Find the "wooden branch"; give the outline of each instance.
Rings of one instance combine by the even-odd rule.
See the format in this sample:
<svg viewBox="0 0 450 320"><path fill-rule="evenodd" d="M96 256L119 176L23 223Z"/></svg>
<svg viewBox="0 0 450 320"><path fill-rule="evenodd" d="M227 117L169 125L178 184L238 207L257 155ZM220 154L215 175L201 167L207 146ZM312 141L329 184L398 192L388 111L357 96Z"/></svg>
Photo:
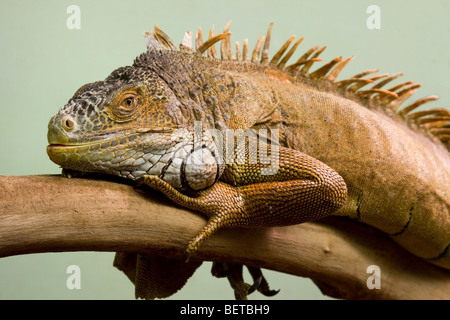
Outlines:
<svg viewBox="0 0 450 320"><path fill-rule="evenodd" d="M178 207L155 191L144 192L126 184L99 180L78 178L68 179L57 176L0 176L0 257L41 252L90 250L95 251L121 251L149 253L172 257L181 257L187 243L205 223L206 219L200 215ZM320 222L284 227L239 230L233 229L220 231L202 245L195 259L233 262L262 267L313 279L325 294L336 297L355 299L448 299L450 295L450 271L431 265L410 254L391 241L388 236L370 227L338 218L330 218ZM371 265L378 265L381 271L381 289L368 289L366 283L369 276L366 269Z"/></svg>

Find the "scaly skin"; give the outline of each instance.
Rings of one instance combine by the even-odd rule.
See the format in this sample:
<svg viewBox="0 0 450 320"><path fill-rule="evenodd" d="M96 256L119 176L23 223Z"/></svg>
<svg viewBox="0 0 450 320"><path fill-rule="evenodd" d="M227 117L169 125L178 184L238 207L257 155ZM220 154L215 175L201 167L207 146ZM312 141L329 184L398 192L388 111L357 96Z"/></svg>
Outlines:
<svg viewBox="0 0 450 320"><path fill-rule="evenodd" d="M137 58L132 66L117 69L105 80L83 86L57 115L50 119L47 150L51 160L68 170L105 173L125 177L159 190L179 205L204 213L210 218L207 224L187 246L186 256L194 255L201 243L221 228L238 226L251 227L288 225L319 219L333 214L353 218L382 230L412 253L445 268L450 268L450 156L448 151L450 113L443 108L413 113L413 109L435 97L425 98L398 112L399 105L416 90L419 85L405 83L386 90L381 87L399 75L364 78L370 70L347 80L334 82L340 71L350 60L337 58L313 72L308 72L321 50L309 57L318 48L313 48L295 63L286 67L286 63L293 51L284 54L293 38L268 62L268 40L264 45L260 62L258 44L250 61L220 61L215 58L213 43L222 39L222 60L231 58L227 26L222 34L212 38L203 44L198 35L196 52L188 47L189 36L184 40L180 52L159 28L147 34L148 51ZM235 267L226 275L236 292L236 297L243 298L257 287L244 284ZM262 293L272 294L261 274L253 270L257 284L264 283ZM363 86L380 79L370 90L360 90ZM243 57L249 56L245 45ZM209 57L202 55L207 50Z"/></svg>

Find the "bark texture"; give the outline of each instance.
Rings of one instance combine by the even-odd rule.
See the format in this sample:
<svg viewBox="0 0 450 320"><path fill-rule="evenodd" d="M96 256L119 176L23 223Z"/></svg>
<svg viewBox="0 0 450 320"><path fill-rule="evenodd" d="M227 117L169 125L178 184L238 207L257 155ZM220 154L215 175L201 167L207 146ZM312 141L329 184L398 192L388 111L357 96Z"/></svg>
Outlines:
<svg viewBox="0 0 450 320"><path fill-rule="evenodd" d="M159 193L151 190L137 189L127 184L95 179L75 178L69 179L58 176L41 175L37 176L0 176L0 257L22 254L68 251L109 251L138 252L169 257L181 257L187 244L206 222L205 217L176 206ZM190 259L222 261L238 263L266 268L313 279L325 295L349 299L450 299L450 271L432 265L412 255L396 244L386 235L370 227L335 217L316 222L284 227L253 229L229 229L220 231L202 245L197 255ZM377 265L381 272L381 289L368 289L367 280L371 275L366 269L372 265Z"/></svg>

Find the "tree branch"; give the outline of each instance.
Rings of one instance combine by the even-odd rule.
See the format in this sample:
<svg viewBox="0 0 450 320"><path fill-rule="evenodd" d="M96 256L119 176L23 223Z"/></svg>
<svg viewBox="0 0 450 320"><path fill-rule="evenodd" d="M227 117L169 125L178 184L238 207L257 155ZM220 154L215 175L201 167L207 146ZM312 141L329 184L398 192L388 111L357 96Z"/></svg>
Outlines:
<svg viewBox="0 0 450 320"><path fill-rule="evenodd" d="M151 190L140 190L126 184L100 180L75 178L68 179L57 176L0 176L0 257L21 254L61 251L115 251L148 253L171 257L181 257L186 245L205 223L206 218L176 206L159 193ZM338 218L329 218L317 223L307 223L293 226L242 230L234 229L222 230L206 241L193 259L233 262L262 267L313 279L325 294L336 297L355 299L448 299L450 295L450 271L432 265L410 254L390 240L388 236L370 227ZM378 265L381 271L381 289L368 289L366 283L369 275L366 268L371 265Z"/></svg>

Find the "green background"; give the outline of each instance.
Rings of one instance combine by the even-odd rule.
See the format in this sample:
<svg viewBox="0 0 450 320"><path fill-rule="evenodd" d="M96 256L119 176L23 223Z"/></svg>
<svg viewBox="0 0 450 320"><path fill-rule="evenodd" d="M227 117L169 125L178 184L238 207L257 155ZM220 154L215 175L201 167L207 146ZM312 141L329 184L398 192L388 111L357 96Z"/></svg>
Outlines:
<svg viewBox="0 0 450 320"><path fill-rule="evenodd" d="M0 175L58 174L61 170L48 159L45 151L48 119L59 110L82 84L103 79L117 67L131 64L134 58L145 50L144 31L158 25L178 44L187 30L194 31L201 25L205 35L210 26L214 25L217 34L230 19L232 39L241 41L247 37L252 47L260 35L265 35L268 24L274 21L271 55L275 52L290 35L306 36L296 57L314 45L327 45L327 49L321 57L328 60L338 56L357 56L343 71L341 79L371 68L379 68L382 73L404 72L403 81L414 80L424 84L413 100L434 93L442 98L429 106L449 108L450 104L450 65L449 61L450 39L450 3L442 0L412 1L401 0L391 1L337 0L305 1L264 1L260 0L244 1L136 1L4 1L0 1L0 93ZM0 299L134 299L133 287L124 275L112 267L113 253L82 252L78 253L52 253L0 258ZM233 294L225 279L213 279L209 272L210 263L205 263L184 288L172 297L178 299L233 299ZM274 289L281 288L279 299L326 299L308 279L267 271L266 275ZM81 290L69 290L66 286L66 268L73 263L81 268ZM69 30L66 26L67 6L77 4L81 10L81 30ZM381 30L371 30L366 27L367 7L374 4L381 8ZM264 298L257 293L250 298Z"/></svg>

